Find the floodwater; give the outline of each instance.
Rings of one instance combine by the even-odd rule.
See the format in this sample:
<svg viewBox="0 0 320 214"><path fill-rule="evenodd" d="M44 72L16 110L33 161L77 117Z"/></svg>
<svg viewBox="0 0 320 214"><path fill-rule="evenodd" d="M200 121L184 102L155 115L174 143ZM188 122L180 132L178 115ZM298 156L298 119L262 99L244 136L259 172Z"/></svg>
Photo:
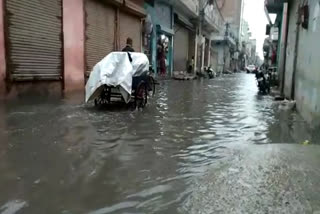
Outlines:
<svg viewBox="0 0 320 214"><path fill-rule="evenodd" d="M160 81L159 91L143 111L131 111L129 107L113 106L97 110L91 105L86 105L77 100L22 97L0 105L0 213L56 214L87 213L93 214L116 213L297 213L320 213L320 149L315 135L297 114L283 107L270 96L258 96L254 75L238 74L211 80L181 81ZM310 145L302 145L307 139Z"/></svg>

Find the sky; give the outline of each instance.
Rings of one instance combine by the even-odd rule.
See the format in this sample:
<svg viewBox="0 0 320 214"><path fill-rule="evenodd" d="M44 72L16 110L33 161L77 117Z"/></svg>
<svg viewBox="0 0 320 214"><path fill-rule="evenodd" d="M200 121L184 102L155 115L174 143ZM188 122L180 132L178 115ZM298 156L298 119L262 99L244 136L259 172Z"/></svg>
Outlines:
<svg viewBox="0 0 320 214"><path fill-rule="evenodd" d="M266 24L268 24L268 22L264 9L264 0L244 0L244 11L243 16L246 21L248 21L250 30L252 33L252 38L258 39L257 40L257 51L261 59L263 59L263 49L262 51L264 40L266 37L265 33L266 29Z"/></svg>

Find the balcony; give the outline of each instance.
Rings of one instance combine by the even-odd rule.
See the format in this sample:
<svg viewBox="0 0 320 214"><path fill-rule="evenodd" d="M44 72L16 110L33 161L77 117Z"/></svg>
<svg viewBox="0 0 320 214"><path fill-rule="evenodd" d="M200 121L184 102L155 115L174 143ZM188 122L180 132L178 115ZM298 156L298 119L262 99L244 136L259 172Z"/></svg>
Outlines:
<svg viewBox="0 0 320 214"><path fill-rule="evenodd" d="M213 34L211 38L215 43L219 43L224 42L228 43L231 47L236 48L237 42L237 37L235 31L231 28L229 28L227 32L225 29L225 31L218 34Z"/></svg>
<svg viewBox="0 0 320 214"><path fill-rule="evenodd" d="M227 40L227 41L231 46L236 47L236 38L235 34L231 31L227 32L226 31L225 37Z"/></svg>
<svg viewBox="0 0 320 214"><path fill-rule="evenodd" d="M172 2L174 2L175 8L182 10L179 12L183 12L184 11L188 15L193 18L196 18L198 16L199 12L199 1L197 0L176 0Z"/></svg>
<svg viewBox="0 0 320 214"><path fill-rule="evenodd" d="M186 15L191 18L197 18L199 14L199 0L157 0L157 2L161 2L171 5L175 8L175 10L181 13Z"/></svg>
<svg viewBox="0 0 320 214"><path fill-rule="evenodd" d="M119 6L123 4L124 2L124 0L101 0L99 1L103 2L115 5Z"/></svg>
<svg viewBox="0 0 320 214"><path fill-rule="evenodd" d="M288 2L288 0L265 0L265 5L269 13L279 13L281 12L283 7L283 3Z"/></svg>
<svg viewBox="0 0 320 214"><path fill-rule="evenodd" d="M135 0L127 0L125 1L124 2L124 8L128 10L133 13L133 14L138 16L145 17L146 15L146 13L143 7L143 1Z"/></svg>
<svg viewBox="0 0 320 214"><path fill-rule="evenodd" d="M210 5L212 6L208 6L205 8L204 23L204 28L209 29L207 30L215 32L219 32L223 31L224 25L224 19L217 9L214 6Z"/></svg>

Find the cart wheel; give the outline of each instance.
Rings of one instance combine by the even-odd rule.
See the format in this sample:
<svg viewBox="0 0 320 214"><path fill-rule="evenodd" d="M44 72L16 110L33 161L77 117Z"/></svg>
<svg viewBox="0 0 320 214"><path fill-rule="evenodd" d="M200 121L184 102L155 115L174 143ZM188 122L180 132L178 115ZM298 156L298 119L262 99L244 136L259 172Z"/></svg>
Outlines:
<svg viewBox="0 0 320 214"><path fill-rule="evenodd" d="M111 102L111 88L107 87L108 88L105 88L106 102L106 103L110 104Z"/></svg>
<svg viewBox="0 0 320 214"><path fill-rule="evenodd" d="M147 86L144 81L141 81L138 86L135 93L135 106L139 108L144 108L146 106L147 102L148 93Z"/></svg>
<svg viewBox="0 0 320 214"><path fill-rule="evenodd" d="M154 96L155 94L156 87L155 84L156 86L154 78L151 76L149 76L148 81L148 91L150 92L151 90L151 95Z"/></svg>

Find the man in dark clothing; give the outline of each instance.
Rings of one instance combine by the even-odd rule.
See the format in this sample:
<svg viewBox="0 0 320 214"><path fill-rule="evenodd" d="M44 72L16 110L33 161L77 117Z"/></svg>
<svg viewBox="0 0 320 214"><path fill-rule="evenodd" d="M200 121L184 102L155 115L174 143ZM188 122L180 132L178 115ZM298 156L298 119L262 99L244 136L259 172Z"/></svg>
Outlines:
<svg viewBox="0 0 320 214"><path fill-rule="evenodd" d="M132 48L133 42L131 38L127 38L127 40L125 48L122 49L123 52L134 52L136 51Z"/></svg>

